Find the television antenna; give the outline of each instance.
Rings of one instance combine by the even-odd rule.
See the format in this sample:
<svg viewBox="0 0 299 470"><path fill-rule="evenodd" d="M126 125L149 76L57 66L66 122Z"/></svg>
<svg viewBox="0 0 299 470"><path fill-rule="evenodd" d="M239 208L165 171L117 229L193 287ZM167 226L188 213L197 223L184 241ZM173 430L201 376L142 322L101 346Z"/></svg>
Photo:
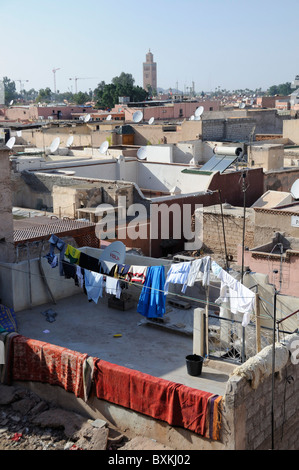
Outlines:
<svg viewBox="0 0 299 470"><path fill-rule="evenodd" d="M101 145L99 149L100 153L102 154L106 154L107 151L109 146L109 142L108 141L104 141Z"/></svg>
<svg viewBox="0 0 299 470"><path fill-rule="evenodd" d="M291 194L295 200L299 199L299 179L297 179L293 184L290 191L291 193Z"/></svg>
<svg viewBox="0 0 299 470"><path fill-rule="evenodd" d="M6 146L10 149L12 149L15 143L16 138L15 137L11 137L6 143Z"/></svg>
<svg viewBox="0 0 299 470"><path fill-rule="evenodd" d="M133 118L134 123L139 123L143 118L143 113L139 110L135 112L134 111Z"/></svg>
<svg viewBox="0 0 299 470"><path fill-rule="evenodd" d="M73 143L74 138L73 135L70 135L67 140L66 145L66 147L70 148Z"/></svg>
<svg viewBox="0 0 299 470"><path fill-rule="evenodd" d="M147 150L145 146L138 148L137 155L138 159L143 160L147 159L146 158L146 152Z"/></svg>
<svg viewBox="0 0 299 470"><path fill-rule="evenodd" d="M203 113L204 109L204 108L205 107L202 106L198 107L195 111L195 118L200 118Z"/></svg>
<svg viewBox="0 0 299 470"><path fill-rule="evenodd" d="M50 146L50 152L53 153L57 150L60 144L60 138L58 137L56 137L52 142Z"/></svg>

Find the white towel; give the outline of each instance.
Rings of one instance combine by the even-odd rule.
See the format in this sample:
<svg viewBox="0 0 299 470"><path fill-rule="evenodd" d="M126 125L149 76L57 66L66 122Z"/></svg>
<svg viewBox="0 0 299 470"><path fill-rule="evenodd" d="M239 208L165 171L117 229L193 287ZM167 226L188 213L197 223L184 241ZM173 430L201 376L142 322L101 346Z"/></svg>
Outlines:
<svg viewBox="0 0 299 470"><path fill-rule="evenodd" d="M121 290L119 279L107 276L106 277L106 293L114 295L119 299L122 291Z"/></svg>

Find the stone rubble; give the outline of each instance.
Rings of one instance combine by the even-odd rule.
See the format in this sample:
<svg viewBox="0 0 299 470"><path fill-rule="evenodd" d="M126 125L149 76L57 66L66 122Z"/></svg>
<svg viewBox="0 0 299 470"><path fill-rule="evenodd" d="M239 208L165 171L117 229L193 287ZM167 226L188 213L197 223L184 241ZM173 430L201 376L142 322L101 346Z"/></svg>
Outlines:
<svg viewBox="0 0 299 470"><path fill-rule="evenodd" d="M115 450L120 448L128 441L127 437L120 432L108 426L106 422L98 419L92 420L73 412L58 408L46 402L30 391L17 386L9 386L0 384L0 450Z"/></svg>

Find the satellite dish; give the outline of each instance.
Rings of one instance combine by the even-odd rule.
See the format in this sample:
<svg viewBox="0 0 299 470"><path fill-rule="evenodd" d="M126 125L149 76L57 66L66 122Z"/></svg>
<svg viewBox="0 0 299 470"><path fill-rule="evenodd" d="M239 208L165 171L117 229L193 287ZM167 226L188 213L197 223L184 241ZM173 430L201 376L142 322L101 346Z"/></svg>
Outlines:
<svg viewBox="0 0 299 470"><path fill-rule="evenodd" d="M240 103L239 107L240 109L244 109L246 105L245 104L243 101L242 103Z"/></svg>
<svg viewBox="0 0 299 470"><path fill-rule="evenodd" d="M7 141L6 146L10 149L12 149L15 143L15 139L16 141L15 137L12 137Z"/></svg>
<svg viewBox="0 0 299 470"><path fill-rule="evenodd" d="M109 145L109 143L110 142L106 141L102 143L99 149L99 150L101 154L105 154L107 152Z"/></svg>
<svg viewBox="0 0 299 470"><path fill-rule="evenodd" d="M147 149L145 146L138 148L137 155L138 159L142 160L146 159L146 155Z"/></svg>
<svg viewBox="0 0 299 470"><path fill-rule="evenodd" d="M14 101L15 100L13 100L11 100L9 104L11 107Z"/></svg>
<svg viewBox="0 0 299 470"><path fill-rule="evenodd" d="M67 140L66 145L66 147L70 147L73 143L74 138L73 135L70 135Z"/></svg>
<svg viewBox="0 0 299 470"><path fill-rule="evenodd" d="M99 262L103 261L107 261L112 262L116 264L124 264L126 253L126 247L123 243L119 241L115 241L106 247L101 254L99 258Z"/></svg>
<svg viewBox="0 0 299 470"><path fill-rule="evenodd" d="M154 121L154 117L151 117L148 122L148 124L151 124L149 125L153 124Z"/></svg>
<svg viewBox="0 0 299 470"><path fill-rule="evenodd" d="M22 136L22 132L23 131L20 130L16 131L16 133L17 137L21 137Z"/></svg>
<svg viewBox="0 0 299 470"><path fill-rule="evenodd" d="M292 195L294 199L299 199L299 179L297 179L293 184L291 188L291 195Z"/></svg>
<svg viewBox="0 0 299 470"><path fill-rule="evenodd" d="M204 108L205 107L201 106L197 108L195 112L195 117L200 117L202 114L204 110Z"/></svg>
<svg viewBox="0 0 299 470"><path fill-rule="evenodd" d="M54 153L58 148L60 144L60 138L58 137L56 137L52 142L50 146L50 149L51 153Z"/></svg>
<svg viewBox="0 0 299 470"><path fill-rule="evenodd" d="M133 115L133 120L135 123L139 123L143 118L143 113L139 110L140 111L136 111Z"/></svg>
<svg viewBox="0 0 299 470"><path fill-rule="evenodd" d="M84 122L86 123L90 121L91 117L90 113L89 115L88 113L84 118Z"/></svg>
<svg viewBox="0 0 299 470"><path fill-rule="evenodd" d="M112 119L112 115L110 114L109 114L106 119L108 121L110 121Z"/></svg>
<svg viewBox="0 0 299 470"><path fill-rule="evenodd" d="M191 115L190 119L192 122L195 118L195 116L193 115Z"/></svg>

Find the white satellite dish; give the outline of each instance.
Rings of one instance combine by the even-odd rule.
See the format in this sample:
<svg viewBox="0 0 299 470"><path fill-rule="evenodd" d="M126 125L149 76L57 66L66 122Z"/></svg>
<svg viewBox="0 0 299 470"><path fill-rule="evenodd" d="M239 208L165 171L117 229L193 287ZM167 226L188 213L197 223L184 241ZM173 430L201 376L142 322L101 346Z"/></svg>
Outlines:
<svg viewBox="0 0 299 470"><path fill-rule="evenodd" d="M139 123L143 118L143 113L139 110L140 111L136 111L133 115L133 120L135 123Z"/></svg>
<svg viewBox="0 0 299 470"><path fill-rule="evenodd" d="M22 132L23 131L20 130L16 131L16 133L17 137L21 137L22 136Z"/></svg>
<svg viewBox="0 0 299 470"><path fill-rule="evenodd" d="M240 103L239 107L240 109L244 109L246 105L245 104L243 101L242 103Z"/></svg>
<svg viewBox="0 0 299 470"><path fill-rule="evenodd" d="M90 121L91 117L90 113L89 115L88 113L84 118L84 122L86 123Z"/></svg>
<svg viewBox="0 0 299 470"><path fill-rule="evenodd" d="M16 141L15 137L12 137L7 141L6 146L10 149L12 149L15 143L15 139Z"/></svg>
<svg viewBox="0 0 299 470"><path fill-rule="evenodd" d="M109 143L110 142L106 141L102 143L99 149L99 150L101 154L105 154L107 152L109 145Z"/></svg>
<svg viewBox="0 0 299 470"><path fill-rule="evenodd" d="M291 188L291 194L294 199L299 199L299 179L297 179L293 184Z"/></svg>
<svg viewBox="0 0 299 470"><path fill-rule="evenodd" d="M149 125L150 123L150 125L154 123L154 117L151 117L148 122Z"/></svg>
<svg viewBox="0 0 299 470"><path fill-rule="evenodd" d="M73 135L70 135L67 140L66 145L66 147L70 147L73 143L74 138Z"/></svg>
<svg viewBox="0 0 299 470"><path fill-rule="evenodd" d="M197 108L195 112L195 117L200 117L202 114L204 110L204 108L205 107L201 106Z"/></svg>
<svg viewBox="0 0 299 470"><path fill-rule="evenodd" d="M108 121L110 121L112 119L112 115L110 114L109 114L106 119Z"/></svg>
<svg viewBox="0 0 299 470"><path fill-rule="evenodd" d="M9 104L11 107L13 104L14 100L11 100Z"/></svg>
<svg viewBox="0 0 299 470"><path fill-rule="evenodd" d="M52 142L50 146L50 149L51 153L54 153L58 148L60 144L60 138L58 137L56 137Z"/></svg>
<svg viewBox="0 0 299 470"><path fill-rule="evenodd" d="M99 258L99 262L103 261L107 261L112 262L116 264L123 264L125 260L126 252L126 247L123 243L119 241L115 241L106 247L101 254Z"/></svg>
<svg viewBox="0 0 299 470"><path fill-rule="evenodd" d="M146 159L146 152L147 150L145 146L138 148L137 155L138 159L142 160Z"/></svg>
<svg viewBox="0 0 299 470"><path fill-rule="evenodd" d="M191 115L190 119L192 122L195 118L195 116L193 115Z"/></svg>

